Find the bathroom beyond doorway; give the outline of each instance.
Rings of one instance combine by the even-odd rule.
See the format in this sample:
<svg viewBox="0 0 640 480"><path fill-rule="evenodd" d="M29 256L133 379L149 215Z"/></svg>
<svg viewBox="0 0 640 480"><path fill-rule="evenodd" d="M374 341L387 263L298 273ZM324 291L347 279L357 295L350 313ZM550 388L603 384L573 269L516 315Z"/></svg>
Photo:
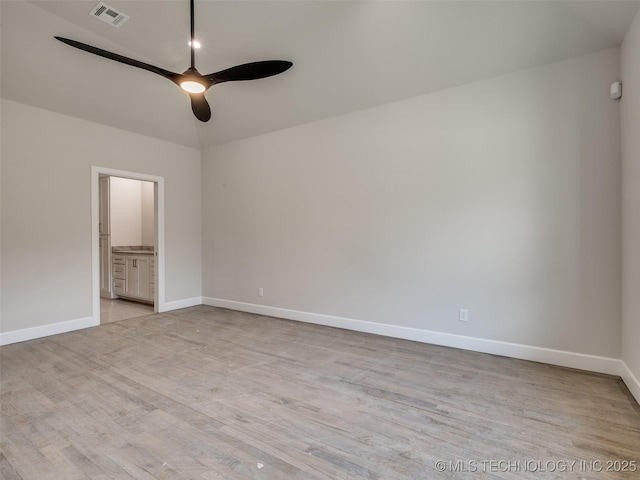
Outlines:
<svg viewBox="0 0 640 480"><path fill-rule="evenodd" d="M105 174L99 176L99 201L100 299L100 323L107 323L154 312L155 290L156 216L154 182ZM139 250L146 255L140 257L145 261L128 260L129 254ZM138 269L147 267L143 274L139 274ZM144 285L137 284L145 281Z"/></svg>

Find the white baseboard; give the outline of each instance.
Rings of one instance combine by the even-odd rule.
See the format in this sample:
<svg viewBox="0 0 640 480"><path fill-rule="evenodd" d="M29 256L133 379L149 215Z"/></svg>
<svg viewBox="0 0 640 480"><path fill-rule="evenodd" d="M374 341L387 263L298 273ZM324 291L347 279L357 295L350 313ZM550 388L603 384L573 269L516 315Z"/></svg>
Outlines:
<svg viewBox="0 0 640 480"><path fill-rule="evenodd" d="M45 325L0 333L0 346L31 340L52 335L60 334L91 327L98 326L100 323L99 318L88 317L66 321Z"/></svg>
<svg viewBox="0 0 640 480"><path fill-rule="evenodd" d="M625 362L621 360L621 371L619 375L623 380L626 385L633 396L638 402L640 405L640 382Z"/></svg>
<svg viewBox="0 0 640 480"><path fill-rule="evenodd" d="M165 302L161 311L162 312L170 311L179 309L186 308L203 304L203 297L194 297L192 298L185 299L169 302Z"/></svg>
<svg viewBox="0 0 640 480"><path fill-rule="evenodd" d="M100 325L100 318L87 317L80 319L65 321L47 325L5 332L0 332L0 346L31 340L58 334L96 326ZM202 297L191 298L165 303L162 311L169 311L203 304Z"/></svg>
<svg viewBox="0 0 640 480"><path fill-rule="evenodd" d="M623 360L611 358L499 341L379 323L247 303L209 297L195 297L171 302L166 302L162 311L170 311L204 304L234 310L287 319L385 336L497 355L620 376L623 380L636 400L640 403L640 382ZM87 317L53 324L0 333L0 346L6 345L96 326L100 324L99 318Z"/></svg>
<svg viewBox="0 0 640 480"><path fill-rule="evenodd" d="M203 303L207 305L252 313L311 323L426 343L544 363L583 370L621 376L636 399L640 404L640 385L635 377L622 360L618 359L513 343L499 341L399 326L286 309L208 297L203 297Z"/></svg>

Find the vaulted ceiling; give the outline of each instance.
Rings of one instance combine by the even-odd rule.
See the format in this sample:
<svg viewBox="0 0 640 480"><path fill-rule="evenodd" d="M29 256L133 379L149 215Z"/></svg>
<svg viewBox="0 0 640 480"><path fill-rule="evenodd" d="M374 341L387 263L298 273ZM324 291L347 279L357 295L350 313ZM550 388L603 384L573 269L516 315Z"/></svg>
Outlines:
<svg viewBox="0 0 640 480"><path fill-rule="evenodd" d="M212 73L238 64L267 59L292 60L294 67L281 75L257 81L224 83L211 88L207 94L214 115L211 121L202 124L192 114L188 96L172 83L156 75L83 52L56 41L54 35L66 37L181 73L189 66L189 2L146 0L104 2L131 17L118 29L88 15L99 0L50 1L1 0L0 4L1 26L1 93L3 98L198 148L245 138L341 114L423 94L620 45L640 6L637 1L196 1L196 36L204 46L197 52L196 64L201 73Z"/></svg>

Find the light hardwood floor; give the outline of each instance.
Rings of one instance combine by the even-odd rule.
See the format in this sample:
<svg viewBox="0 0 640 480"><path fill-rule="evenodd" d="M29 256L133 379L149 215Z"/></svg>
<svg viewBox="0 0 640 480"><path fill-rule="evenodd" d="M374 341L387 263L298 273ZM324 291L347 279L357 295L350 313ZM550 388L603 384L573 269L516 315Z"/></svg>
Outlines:
<svg viewBox="0 0 640 480"><path fill-rule="evenodd" d="M1 348L1 429L0 478L5 479L125 478L142 479L414 479L450 478L491 479L640 478L638 471L617 472L640 462L640 408L619 378L483 354L201 306L167 313L150 315Z"/></svg>

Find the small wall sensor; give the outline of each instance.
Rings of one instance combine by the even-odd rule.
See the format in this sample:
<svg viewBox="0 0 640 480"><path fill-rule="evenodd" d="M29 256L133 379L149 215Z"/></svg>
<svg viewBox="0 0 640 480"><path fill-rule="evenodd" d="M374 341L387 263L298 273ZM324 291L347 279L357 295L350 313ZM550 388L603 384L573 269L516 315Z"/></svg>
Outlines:
<svg viewBox="0 0 640 480"><path fill-rule="evenodd" d="M622 84L620 81L616 81L611 84L610 89L610 99L615 100L617 100L621 98L622 94Z"/></svg>

